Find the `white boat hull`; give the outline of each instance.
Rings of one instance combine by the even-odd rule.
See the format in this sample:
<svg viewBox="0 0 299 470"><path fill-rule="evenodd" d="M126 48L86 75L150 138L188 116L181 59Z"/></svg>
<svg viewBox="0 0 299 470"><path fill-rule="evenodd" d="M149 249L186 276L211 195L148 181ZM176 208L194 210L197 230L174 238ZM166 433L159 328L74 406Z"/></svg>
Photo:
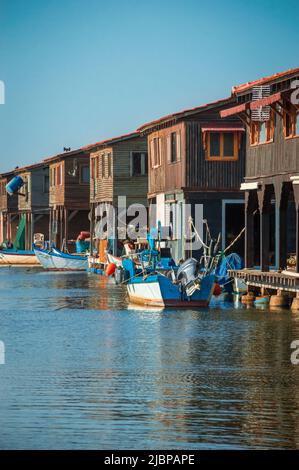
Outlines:
<svg viewBox="0 0 299 470"><path fill-rule="evenodd" d="M88 262L87 258L80 256L66 254L55 250L55 252L47 252L43 250L35 250L36 255L44 268L44 269L54 271L86 271L88 267Z"/></svg>
<svg viewBox="0 0 299 470"><path fill-rule="evenodd" d="M7 253L4 253L0 251L0 265L18 265L23 266L40 265L40 263L34 253L30 254Z"/></svg>

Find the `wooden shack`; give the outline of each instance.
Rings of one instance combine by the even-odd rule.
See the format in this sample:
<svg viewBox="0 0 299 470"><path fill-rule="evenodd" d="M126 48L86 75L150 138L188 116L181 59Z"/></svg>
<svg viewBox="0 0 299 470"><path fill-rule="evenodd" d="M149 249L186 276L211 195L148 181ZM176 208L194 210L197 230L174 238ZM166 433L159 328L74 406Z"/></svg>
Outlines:
<svg viewBox="0 0 299 470"><path fill-rule="evenodd" d="M132 204L141 204L147 207L148 178L148 165L147 142L146 137L142 137L137 131L129 134L101 141L85 147L86 152L90 153L91 179L90 192L91 214L91 231L93 235L94 244L95 249L102 253L102 258L104 254L103 246L99 244L99 235L96 230L97 225L103 215L103 211L99 211L100 207L106 206L107 212L112 206L115 210L115 217L118 218L118 205L120 197L125 198L124 207L126 209ZM118 233L116 229L112 250L115 255L117 252L117 245Z"/></svg>
<svg viewBox="0 0 299 470"><path fill-rule="evenodd" d="M245 171L245 127L238 117L220 120L219 111L233 104L235 98L228 98L166 116L141 126L138 130L142 135L147 136L150 157L149 162L149 194L150 211L156 225L159 220L166 229L166 247L170 248L173 256L177 261L193 254L192 243L185 244L187 239L191 242L191 228L188 221L187 212L195 220L195 210L201 211L201 237L207 242L209 231L214 239L220 234L222 238L219 248L227 246L244 226L244 197L240 187ZM242 254L242 241L234 248Z"/></svg>
<svg viewBox="0 0 299 470"><path fill-rule="evenodd" d="M299 273L299 67L241 85L233 87L232 94L238 104L220 113L224 119L233 116L239 116L247 127L247 153L245 178L242 187L245 194L246 236L245 250L246 270L255 270L255 285L266 283L268 287L275 286L280 289L293 290L294 272ZM253 282L251 277L246 278L246 272L242 274L249 284ZM295 290L299 291L298 278Z"/></svg>
<svg viewBox="0 0 299 470"><path fill-rule="evenodd" d="M50 186L50 195L49 199L50 213L50 243L61 249L67 248L70 252L75 251L75 242L78 236L81 231L89 231L89 204L90 176L89 155L79 149L62 153L46 159L43 161L49 166Z"/></svg>
<svg viewBox="0 0 299 470"><path fill-rule="evenodd" d="M10 171L0 175L0 244L7 242L11 242L15 240L19 218L18 213L18 195L9 196L6 190L6 186L9 182L15 175L14 171Z"/></svg>
<svg viewBox="0 0 299 470"><path fill-rule="evenodd" d="M1 184L2 230L2 239L8 241L13 244L15 248L22 249L31 250L34 239L36 234L41 234L44 240L48 240L49 230L49 169L47 164L43 163L39 163L16 169L12 172L2 175ZM10 196L6 193L5 186L15 175L19 175L24 181L24 185L17 195Z"/></svg>

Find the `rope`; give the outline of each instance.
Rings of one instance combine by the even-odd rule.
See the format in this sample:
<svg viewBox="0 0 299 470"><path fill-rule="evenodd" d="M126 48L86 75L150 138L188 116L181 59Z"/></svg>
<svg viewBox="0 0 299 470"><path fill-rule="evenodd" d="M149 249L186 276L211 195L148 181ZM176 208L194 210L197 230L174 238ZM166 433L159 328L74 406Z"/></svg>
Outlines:
<svg viewBox="0 0 299 470"><path fill-rule="evenodd" d="M209 249L209 246L205 244L203 240L201 238L195 227L193 222L192 217L189 217L189 223L190 225L193 229L196 235L201 243L205 249Z"/></svg>
<svg viewBox="0 0 299 470"><path fill-rule="evenodd" d="M244 227L239 234L231 243L228 247L227 246L223 252L223 254L227 252L237 241L242 235L245 231L245 227Z"/></svg>

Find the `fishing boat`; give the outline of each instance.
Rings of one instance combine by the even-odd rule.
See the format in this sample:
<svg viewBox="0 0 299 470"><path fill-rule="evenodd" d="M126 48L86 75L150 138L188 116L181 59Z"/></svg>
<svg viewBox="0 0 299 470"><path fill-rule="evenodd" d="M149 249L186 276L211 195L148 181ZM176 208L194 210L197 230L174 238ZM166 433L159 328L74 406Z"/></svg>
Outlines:
<svg viewBox="0 0 299 470"><path fill-rule="evenodd" d="M123 260L123 267L126 273L127 279L127 291L130 303L158 307L177 307L182 308L203 307L207 307L213 294L215 279L215 274L201 271L199 266L199 262L194 258L190 258L183 263L177 271L172 270L166 275L156 270L154 266L139 270L136 267L135 263L129 259Z"/></svg>
<svg viewBox="0 0 299 470"><path fill-rule="evenodd" d="M23 266L30 266L41 265L34 251L28 250L5 249L0 251L0 265L4 265L9 266L9 265L18 266L18 265Z"/></svg>
<svg viewBox="0 0 299 470"><path fill-rule="evenodd" d="M44 269L52 271L86 271L88 266L88 261L87 256L83 255L65 253L55 248L51 251L43 250L34 246L34 251L39 261L44 268Z"/></svg>

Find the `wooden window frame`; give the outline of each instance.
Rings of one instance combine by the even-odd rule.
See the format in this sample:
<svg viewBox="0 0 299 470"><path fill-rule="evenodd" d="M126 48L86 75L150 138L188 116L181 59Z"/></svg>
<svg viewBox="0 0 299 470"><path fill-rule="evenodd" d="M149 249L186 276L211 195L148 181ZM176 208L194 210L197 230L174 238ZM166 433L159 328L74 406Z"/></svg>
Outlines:
<svg viewBox="0 0 299 470"><path fill-rule="evenodd" d="M144 151L139 151L135 150L130 152L130 176L133 177L144 177L148 175L148 166L146 163L147 160L148 162L148 152ZM139 174L134 174L133 171L134 166L133 163L133 158L134 154L139 154L141 159L141 173Z"/></svg>
<svg viewBox="0 0 299 470"><path fill-rule="evenodd" d="M150 149L151 165L152 169L154 169L159 168L162 164L162 139L160 136L156 136L151 139L150 144Z"/></svg>
<svg viewBox="0 0 299 470"><path fill-rule="evenodd" d="M294 106L292 103L286 102L285 104L284 102L283 121L283 128L284 138L287 139L298 138L299 134L296 134L296 127L297 119L299 119L299 111L298 107ZM290 117L290 134L287 135L287 118L288 114Z"/></svg>
<svg viewBox="0 0 299 470"><path fill-rule="evenodd" d="M85 167L89 168L89 172L90 171L90 167L89 165L85 163L81 163L79 166L79 184L85 186L90 184L90 173L89 176L89 181L87 182L83 182L82 177L82 169Z"/></svg>
<svg viewBox="0 0 299 470"><path fill-rule="evenodd" d="M275 127L275 122L276 118L274 110L271 110L270 119L269 121L265 121L266 127L266 139L264 142L260 142L260 132L262 123L258 121L251 121L250 128L250 146L264 145L266 144L273 143L274 139Z"/></svg>
<svg viewBox="0 0 299 470"><path fill-rule="evenodd" d="M107 154L107 178L112 178L113 171L112 164L112 153L110 152L108 153Z"/></svg>
<svg viewBox="0 0 299 470"><path fill-rule="evenodd" d="M234 131L224 132L211 131L207 131L206 140L207 138L207 149L206 160L209 161L227 162L228 161L238 161L239 159L239 153L240 139L239 132ZM234 155L232 156L224 156L224 134L228 134L226 133L232 133L234 136ZM215 134L216 133L220 135L220 155L218 156L211 156L210 153L210 138L211 134Z"/></svg>

